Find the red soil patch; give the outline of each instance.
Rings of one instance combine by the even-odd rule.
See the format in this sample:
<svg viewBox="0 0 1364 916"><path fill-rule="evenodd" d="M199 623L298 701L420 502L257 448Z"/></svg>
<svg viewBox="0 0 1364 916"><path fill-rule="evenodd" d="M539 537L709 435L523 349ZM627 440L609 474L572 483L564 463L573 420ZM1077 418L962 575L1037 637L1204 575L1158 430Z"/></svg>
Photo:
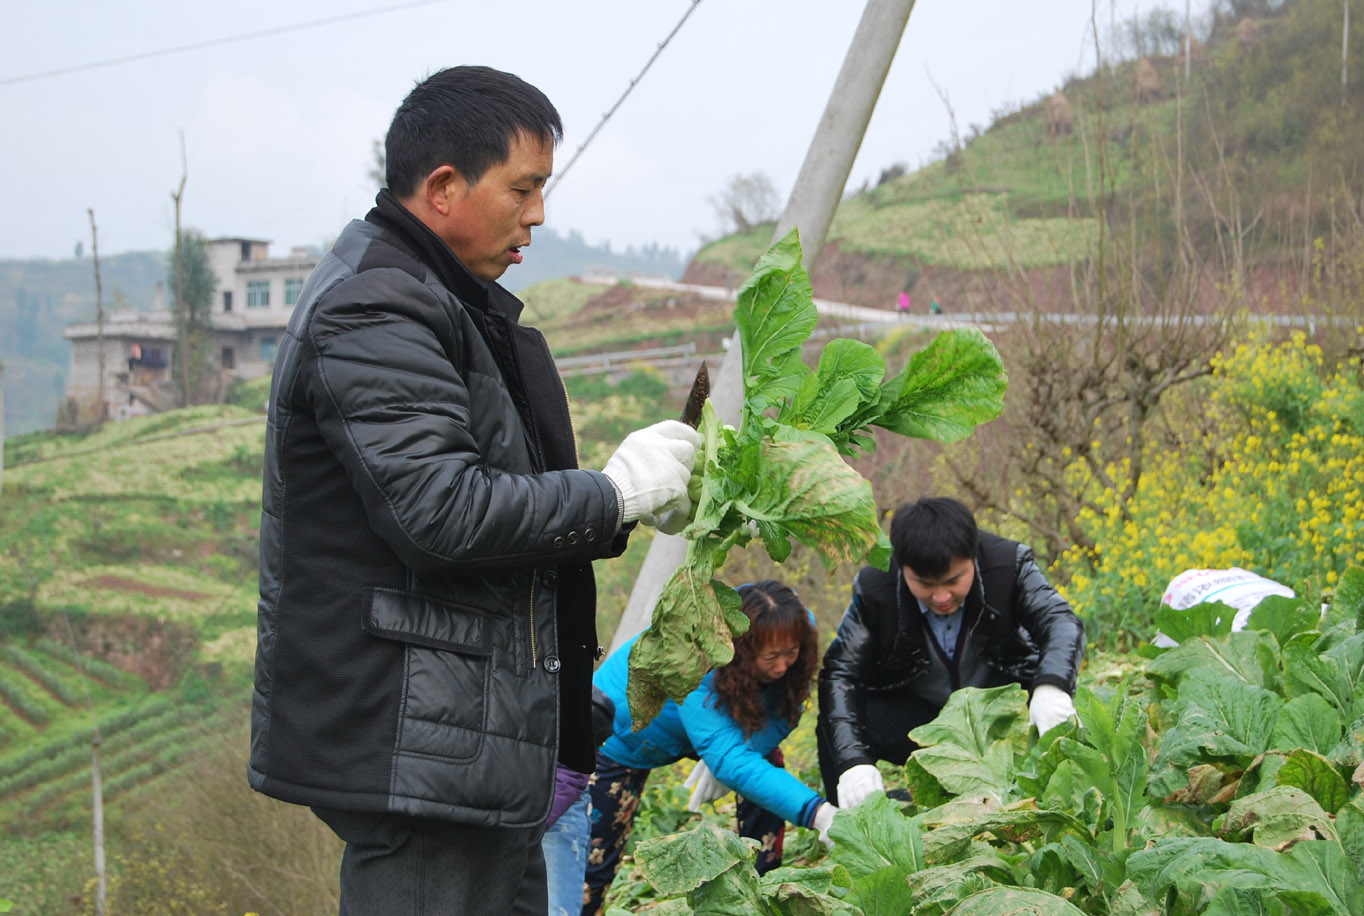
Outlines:
<svg viewBox="0 0 1364 916"><path fill-rule="evenodd" d="M151 597L175 598L187 600L207 600L210 596L200 593L152 585L114 576L103 576L90 580L90 584L121 591L138 593Z"/></svg>

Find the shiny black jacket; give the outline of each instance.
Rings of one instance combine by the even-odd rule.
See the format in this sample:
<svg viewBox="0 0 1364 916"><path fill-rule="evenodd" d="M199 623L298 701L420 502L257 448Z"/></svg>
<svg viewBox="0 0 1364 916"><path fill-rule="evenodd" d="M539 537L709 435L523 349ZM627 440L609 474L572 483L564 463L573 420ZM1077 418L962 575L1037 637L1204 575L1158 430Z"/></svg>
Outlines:
<svg viewBox="0 0 1364 916"><path fill-rule="evenodd" d="M277 356L271 392L264 472L258 638L248 779L254 788L288 802L359 811L392 812L476 824L514 826L542 823L550 806L556 758L581 771L593 768L590 681L595 643L595 593L589 561L623 550L616 488L599 472L578 469L565 392L542 336L516 322L522 304L499 286L476 280L438 238L384 191L365 221L352 221L307 281Z"/></svg>
<svg viewBox="0 0 1364 916"><path fill-rule="evenodd" d="M1029 689L1047 683L1073 693L1084 646L1084 628L1067 603L1047 581L1027 546L981 531L973 586L963 606L964 615L954 659L948 660L931 638L921 609L896 567L889 572L869 567L859 573L854 583L852 600L840 624L837 636L825 654L819 678L819 727L839 773L856 764L872 762L863 714L866 693L900 693L942 707L952 691L968 686L989 687L1015 682Z"/></svg>

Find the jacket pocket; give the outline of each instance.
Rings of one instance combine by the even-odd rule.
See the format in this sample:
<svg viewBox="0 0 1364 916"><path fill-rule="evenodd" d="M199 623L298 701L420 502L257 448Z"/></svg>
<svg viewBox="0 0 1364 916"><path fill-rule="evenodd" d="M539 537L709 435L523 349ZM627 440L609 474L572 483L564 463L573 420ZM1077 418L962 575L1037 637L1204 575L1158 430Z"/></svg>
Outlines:
<svg viewBox="0 0 1364 916"><path fill-rule="evenodd" d="M490 688L493 617L482 610L445 599L412 592L378 588L365 589L363 628L372 635L405 644L403 697L396 738L396 750L400 755L449 759L469 759L479 755L487 728L488 693Z"/></svg>

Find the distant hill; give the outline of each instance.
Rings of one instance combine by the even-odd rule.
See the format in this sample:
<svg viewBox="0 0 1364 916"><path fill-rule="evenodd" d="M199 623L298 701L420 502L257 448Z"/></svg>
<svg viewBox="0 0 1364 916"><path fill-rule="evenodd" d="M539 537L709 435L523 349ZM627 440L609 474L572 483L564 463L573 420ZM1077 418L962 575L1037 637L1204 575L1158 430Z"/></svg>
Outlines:
<svg viewBox="0 0 1364 916"><path fill-rule="evenodd" d="M1128 239L1137 256L1155 265L1187 246L1208 264L1207 284L1244 288L1247 308L1278 313L1299 308L1318 271L1314 246L1328 265L1360 227L1364 182L1364 81L1353 64L1342 87L1342 5L1336 0L1240 0L1215 7L1211 35L1196 47L1187 81L1183 54L1146 56L1076 78L1032 101L1006 107L985 129L972 125L959 144L943 144L940 159L912 172L902 163L886 166L878 182L849 195L840 203L813 279L818 296L891 309L900 290L911 291L916 309L938 297L948 309L998 309L1006 287L1027 288L1051 310L1067 310L1070 266L1093 257L1099 231ZM771 239L771 225L716 240L699 250L683 278L688 282L730 285L742 281ZM1364 15L1349 18L1349 48L1364 49ZM1147 282L1159 289L1161 270Z"/></svg>
<svg viewBox="0 0 1364 916"><path fill-rule="evenodd" d="M93 259L50 260L0 261L0 361L4 362L5 436L51 427L64 389L69 360L69 346L62 334L66 324L95 318L96 302ZM104 308L150 308L156 284L166 280L165 254L147 251L100 257L100 269Z"/></svg>
<svg viewBox="0 0 1364 916"><path fill-rule="evenodd" d="M69 362L69 346L62 333L68 323L94 319L96 307L93 259L87 257L62 260L0 261L0 360L4 365L5 436L52 427L64 391ZM589 245L577 231L562 235L546 228L536 231L525 263L508 271L503 284L514 291L543 280L578 275L594 265L625 273L636 272L669 277L680 276L686 264L682 252L654 245L617 251L609 244ZM151 308L157 284L166 278L166 255L161 252L134 252L100 258L104 308Z"/></svg>

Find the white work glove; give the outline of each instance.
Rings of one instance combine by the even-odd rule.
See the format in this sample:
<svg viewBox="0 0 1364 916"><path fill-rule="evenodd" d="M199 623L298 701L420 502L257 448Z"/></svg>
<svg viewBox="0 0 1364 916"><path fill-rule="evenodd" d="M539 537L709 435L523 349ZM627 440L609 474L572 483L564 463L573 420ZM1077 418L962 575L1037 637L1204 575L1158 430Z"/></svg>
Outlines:
<svg viewBox="0 0 1364 916"><path fill-rule="evenodd" d="M827 832L833 823L834 817L839 809L826 801L817 809L811 827L818 831L818 839L828 848L832 848L834 842Z"/></svg>
<svg viewBox="0 0 1364 916"><path fill-rule="evenodd" d="M699 812L702 804L714 801L729 792L729 788L715 778L705 761L699 761L692 770L684 783L686 787L692 789L687 806L689 812Z"/></svg>
<svg viewBox="0 0 1364 916"><path fill-rule="evenodd" d="M702 444L700 433L680 421L666 420L629 434L608 461L602 472L613 482L620 498L621 524L637 520L644 524L657 526L660 520L670 521L680 530L677 520L664 518L672 510L679 510L683 526L691 508L688 486L697 450Z"/></svg>
<svg viewBox="0 0 1364 916"><path fill-rule="evenodd" d="M1045 684L1035 687L1029 706L1029 719L1031 724L1036 726L1040 735L1061 724L1068 719L1076 716L1076 711L1070 694L1054 685Z"/></svg>
<svg viewBox="0 0 1364 916"><path fill-rule="evenodd" d="M837 795L842 808L851 808L861 804L873 791L884 791L882 776L876 766L869 764L860 764L851 767L840 776L837 785Z"/></svg>

